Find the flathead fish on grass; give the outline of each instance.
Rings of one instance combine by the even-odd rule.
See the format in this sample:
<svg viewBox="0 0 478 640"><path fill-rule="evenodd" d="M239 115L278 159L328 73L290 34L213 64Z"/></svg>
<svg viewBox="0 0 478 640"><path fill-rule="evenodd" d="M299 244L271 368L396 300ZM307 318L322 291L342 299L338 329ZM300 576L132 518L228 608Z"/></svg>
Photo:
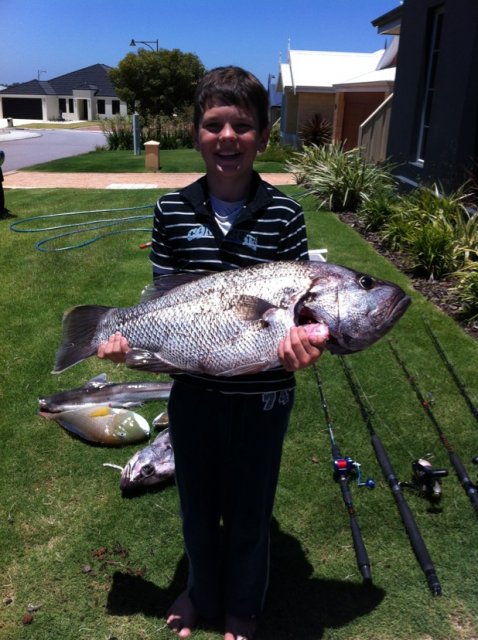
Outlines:
<svg viewBox="0 0 478 640"><path fill-rule="evenodd" d="M52 395L39 398L39 409L42 414L49 413L58 413L100 404L106 404L112 407L129 408L142 405L146 401L165 400L169 398L172 382L156 382L152 381L140 382L113 383L108 381L107 376L103 373L91 379L81 387L59 392Z"/></svg>
<svg viewBox="0 0 478 640"><path fill-rule="evenodd" d="M150 436L150 427L145 418L129 409L113 407L106 404L99 404L58 412L39 412L43 417L55 421L67 430L80 438L91 442L113 446L119 446L141 441Z"/></svg>
<svg viewBox="0 0 478 640"><path fill-rule="evenodd" d="M293 325L305 325L309 331L326 324L328 332L327 348L331 353L344 355L362 350L386 334L407 309L411 299L396 285L338 265L313 261L281 262L261 264L212 274L180 274L158 279L156 292L150 299L127 309L88 305L76 307L66 313L63 322L63 343L57 353L53 373L59 373L95 354L100 344L117 331L127 338L131 350L127 355L126 365L148 371L169 373L182 372L228 376L255 373L280 366L277 352L279 343Z"/></svg>

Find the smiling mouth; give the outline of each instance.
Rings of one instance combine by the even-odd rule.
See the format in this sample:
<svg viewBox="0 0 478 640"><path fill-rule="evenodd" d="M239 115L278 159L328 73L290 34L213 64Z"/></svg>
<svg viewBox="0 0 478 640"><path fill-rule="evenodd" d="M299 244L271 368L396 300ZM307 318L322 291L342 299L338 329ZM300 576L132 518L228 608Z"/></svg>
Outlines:
<svg viewBox="0 0 478 640"><path fill-rule="evenodd" d="M236 159L241 156L240 155L238 152L230 153L229 154L225 153L216 153L216 157L217 157L222 160L232 160Z"/></svg>

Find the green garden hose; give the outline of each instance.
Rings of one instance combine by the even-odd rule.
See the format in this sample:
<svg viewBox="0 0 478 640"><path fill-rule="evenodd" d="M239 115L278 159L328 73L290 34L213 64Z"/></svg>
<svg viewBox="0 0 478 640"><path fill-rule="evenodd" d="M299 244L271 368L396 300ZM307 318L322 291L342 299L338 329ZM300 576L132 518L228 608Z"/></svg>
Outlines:
<svg viewBox="0 0 478 640"><path fill-rule="evenodd" d="M110 217L78 222L73 222L51 226L29 227L29 223L53 219L57 219L68 216L87 216L95 214L131 211L145 209L152 211L154 205L143 205L131 207L93 210L89 211L78 211L55 213L33 216L13 222L10 226L11 231L22 233L42 233L74 228L76 229L48 237L39 241L35 245L35 249L42 252L58 252L82 248L106 237L123 233L140 232L146 232L151 233L151 226L138 228L129 226L122 229L116 229L101 233L75 244L51 248L49 245L55 241L86 232L90 233L100 230L104 230L122 224L128 224L134 221L152 219L153 214L133 215L124 216L120 218Z"/></svg>

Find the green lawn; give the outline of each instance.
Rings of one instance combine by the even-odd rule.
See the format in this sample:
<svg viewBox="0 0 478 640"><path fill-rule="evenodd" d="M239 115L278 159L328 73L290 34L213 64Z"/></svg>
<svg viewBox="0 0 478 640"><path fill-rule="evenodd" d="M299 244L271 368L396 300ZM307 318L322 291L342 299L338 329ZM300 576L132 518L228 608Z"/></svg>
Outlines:
<svg viewBox="0 0 478 640"><path fill-rule="evenodd" d="M146 172L145 165L145 153L135 156L132 151L108 151L100 149L89 153L31 166L24 170L32 171L71 172ZM193 149L181 149L177 150L160 150L160 173L174 173L205 172L205 167L201 155ZM285 172L284 163L273 160L267 160L267 156L259 156L254 166L258 172Z"/></svg>
<svg viewBox="0 0 478 640"><path fill-rule="evenodd" d="M158 191L54 190L7 191L7 205L16 217L0 221L0 248L3 268L0 315L2 334L0 399L2 405L0 499L1 640L135 640L172 638L161 616L184 584L185 570L176 487L172 486L131 499L121 498L118 473L101 465L106 462L123 465L142 444L115 449L88 445L37 415L37 397L78 386L103 371L115 382L149 377L92 357L57 377L50 374L60 335L63 310L78 304L132 305L138 301L140 290L151 280L147 253L137 247L149 238L148 230L112 235L78 250L44 253L35 250L33 243L59 232L13 234L8 224L25 218L59 212L153 205ZM286 442L272 534L271 586L265 612L260 621L258 640L464 640L478 637L477 516L453 473L443 480L443 504L437 509L412 492L405 493L441 580L444 595L432 598L403 529L393 498L375 459L370 440L337 358L325 353L319 364L337 441L343 452L361 463L364 476L373 476L378 486L372 491L350 486L372 568L374 587L364 588L357 571L348 520L338 485L333 481L329 441L314 377L309 369L298 374L297 401ZM477 425L450 379L426 333L421 316L428 318L478 404L476 369L478 345L453 322L412 289L409 280L331 213L316 213L312 199L304 203L312 248L328 247L330 260L397 282L412 295L413 304L391 334L423 390L434 392L434 412L475 481L478 473L469 460L477 454ZM435 467L449 467L447 455L391 354L385 339L349 360L374 411L374 422L400 479L410 480L413 459L430 454ZM223 638L220 627L198 629L193 637L202 640ZM165 407L162 402L147 404L140 412L150 420ZM29 604L39 606L30 625L21 623ZM46 220L28 223L29 229L46 224ZM149 227L149 219L131 226Z"/></svg>

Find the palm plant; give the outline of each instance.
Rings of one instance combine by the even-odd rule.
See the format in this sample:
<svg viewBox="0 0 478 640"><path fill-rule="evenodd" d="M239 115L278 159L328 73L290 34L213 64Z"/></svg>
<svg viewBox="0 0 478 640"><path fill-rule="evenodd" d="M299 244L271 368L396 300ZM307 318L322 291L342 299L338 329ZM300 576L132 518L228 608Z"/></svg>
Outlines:
<svg viewBox="0 0 478 640"><path fill-rule="evenodd" d="M303 146L306 147L311 145L322 146L331 142L333 129L330 121L325 118L320 114L316 113L308 120L303 124L299 131L299 135Z"/></svg>

